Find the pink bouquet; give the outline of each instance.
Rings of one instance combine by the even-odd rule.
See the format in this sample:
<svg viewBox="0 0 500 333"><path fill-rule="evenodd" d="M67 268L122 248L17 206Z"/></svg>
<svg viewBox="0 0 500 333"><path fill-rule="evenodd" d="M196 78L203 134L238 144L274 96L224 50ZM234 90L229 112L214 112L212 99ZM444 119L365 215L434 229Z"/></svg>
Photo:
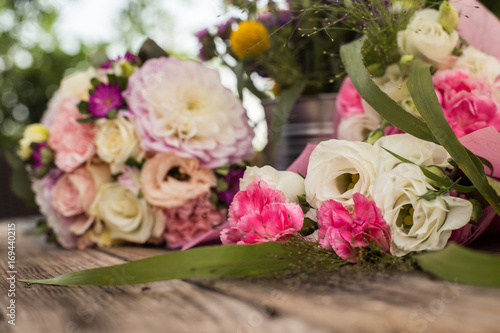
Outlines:
<svg viewBox="0 0 500 333"><path fill-rule="evenodd" d="M168 56L146 60L142 63L134 55L128 54L123 58L108 62L100 68L71 74L62 80L60 87L51 100L41 123L28 126L20 143L19 155L25 160L32 179L37 202L58 242L65 248L83 248L94 245L107 246L124 243L166 243L169 248L179 248L184 244L222 224L244 166L242 162L253 154L252 141L253 133L240 100L221 85L217 72L193 61L184 61Z"/></svg>

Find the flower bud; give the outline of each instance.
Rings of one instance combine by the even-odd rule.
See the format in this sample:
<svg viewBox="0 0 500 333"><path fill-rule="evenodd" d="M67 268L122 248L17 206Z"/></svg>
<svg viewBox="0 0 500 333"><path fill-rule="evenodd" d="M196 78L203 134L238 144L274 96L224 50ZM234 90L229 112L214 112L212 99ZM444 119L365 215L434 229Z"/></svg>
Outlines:
<svg viewBox="0 0 500 333"><path fill-rule="evenodd" d="M459 16L457 11L453 5L449 1L445 1L440 4L439 11L438 21L446 32L450 33L455 30L458 26L459 22Z"/></svg>
<svg viewBox="0 0 500 333"><path fill-rule="evenodd" d="M373 63L375 64L371 64L366 67L368 72L373 76L375 77L379 77L385 74L385 69L383 65L379 63Z"/></svg>
<svg viewBox="0 0 500 333"><path fill-rule="evenodd" d="M473 209L472 210L472 214L469 223L476 225L477 224L481 221L482 217L482 209L481 205L478 200L473 199L469 199L469 200L472 204Z"/></svg>
<svg viewBox="0 0 500 333"><path fill-rule="evenodd" d="M377 140L384 136L384 131L380 129L376 129L378 130L371 131L368 136L366 142L373 145Z"/></svg>
<svg viewBox="0 0 500 333"><path fill-rule="evenodd" d="M413 60L415 56L410 54L406 54L408 55L404 55L401 57L399 62L400 66L401 73L404 75L408 75L409 74L409 70L410 64Z"/></svg>

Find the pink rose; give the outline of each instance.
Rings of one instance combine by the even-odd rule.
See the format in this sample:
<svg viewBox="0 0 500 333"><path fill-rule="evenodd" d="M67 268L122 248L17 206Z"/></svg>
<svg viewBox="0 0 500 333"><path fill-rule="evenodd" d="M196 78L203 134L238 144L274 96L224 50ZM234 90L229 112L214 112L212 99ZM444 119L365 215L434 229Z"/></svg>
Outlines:
<svg viewBox="0 0 500 333"><path fill-rule="evenodd" d="M500 131L500 106L495 102L491 85L486 81L477 77L472 77L467 69L463 68L456 68L454 69L439 71L433 76L433 82L436 93L444 112L445 117L456 134L459 138L467 134L486 127L493 126Z"/></svg>
<svg viewBox="0 0 500 333"><path fill-rule="evenodd" d="M237 193L229 209L229 213L228 222L230 227L222 230L221 235L221 240L223 244L249 244L266 242L284 240L297 233L302 228L304 217L301 207L297 204L287 202L285 194L281 191L271 187L261 179L257 179L248 185L246 189Z"/></svg>
<svg viewBox="0 0 500 333"><path fill-rule="evenodd" d="M359 255L359 249L374 244L378 244L384 251L389 252L391 240L389 227L383 218L380 210L375 204L374 200L368 200L362 193L354 193L353 198L354 204L351 208L352 212L345 208L341 203L331 199L324 202L321 206L317 213L319 230L318 236L321 247L327 250L334 250L337 255L351 262L356 262Z"/></svg>
<svg viewBox="0 0 500 333"><path fill-rule="evenodd" d="M336 101L336 109L340 114L342 118L347 118L357 114L363 114L364 110L361 97L352 84L350 78L346 77L343 82L337 96Z"/></svg>
<svg viewBox="0 0 500 333"><path fill-rule="evenodd" d="M63 216L68 217L86 212L90 207L96 195L96 190L92 174L83 167L80 167L72 172L65 174L59 178L54 187L53 192L53 196L54 204L57 209Z"/></svg>
<svg viewBox="0 0 500 333"><path fill-rule="evenodd" d="M58 105L59 109L50 130L49 144L56 154L55 163L58 168L66 172L72 171L95 155L96 150L94 144L95 132L95 126L92 124L84 124L77 122L77 119L82 118L82 114L80 114L76 106L78 100L72 97L61 100Z"/></svg>
<svg viewBox="0 0 500 333"><path fill-rule="evenodd" d="M210 202L208 193L191 200L177 208L163 210L165 218L165 229L163 235L169 248L175 249L180 247L187 242L211 230L223 222L224 218L223 213L217 209L215 205Z"/></svg>

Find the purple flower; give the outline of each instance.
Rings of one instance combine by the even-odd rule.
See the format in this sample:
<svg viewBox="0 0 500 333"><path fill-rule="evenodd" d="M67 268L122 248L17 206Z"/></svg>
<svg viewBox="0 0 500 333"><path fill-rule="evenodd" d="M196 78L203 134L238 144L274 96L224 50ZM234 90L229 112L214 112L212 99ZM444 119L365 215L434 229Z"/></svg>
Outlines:
<svg viewBox="0 0 500 333"><path fill-rule="evenodd" d="M238 168L230 168L228 174L222 177L225 182L226 182L228 186L226 190L217 193L219 200L224 203L228 205L232 202L234 197L239 190L240 179L242 178L246 168L236 167Z"/></svg>
<svg viewBox="0 0 500 333"><path fill-rule="evenodd" d="M89 103L88 110L93 117L98 118L105 118L108 112L113 109L117 108L123 105L123 100L121 91L117 83L111 84L102 84L96 87L94 92L90 95L88 103Z"/></svg>

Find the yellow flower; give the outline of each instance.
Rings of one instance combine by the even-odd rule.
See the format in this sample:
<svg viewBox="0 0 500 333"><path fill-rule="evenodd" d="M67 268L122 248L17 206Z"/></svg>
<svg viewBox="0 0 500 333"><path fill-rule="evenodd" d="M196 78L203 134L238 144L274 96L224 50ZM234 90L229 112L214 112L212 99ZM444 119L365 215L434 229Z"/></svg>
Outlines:
<svg viewBox="0 0 500 333"><path fill-rule="evenodd" d="M24 131L23 136L19 143L20 147L18 151L18 155L24 160L26 160L31 156L32 150L30 146L32 142L33 143L44 142L48 140L49 134L49 130L43 125L38 123L34 123L27 126Z"/></svg>
<svg viewBox="0 0 500 333"><path fill-rule="evenodd" d="M255 55L262 55L269 47L268 33L266 29L260 22L254 21L245 21L240 23L237 30L232 32L230 38L232 49L239 59L243 57L243 56L248 54Z"/></svg>

